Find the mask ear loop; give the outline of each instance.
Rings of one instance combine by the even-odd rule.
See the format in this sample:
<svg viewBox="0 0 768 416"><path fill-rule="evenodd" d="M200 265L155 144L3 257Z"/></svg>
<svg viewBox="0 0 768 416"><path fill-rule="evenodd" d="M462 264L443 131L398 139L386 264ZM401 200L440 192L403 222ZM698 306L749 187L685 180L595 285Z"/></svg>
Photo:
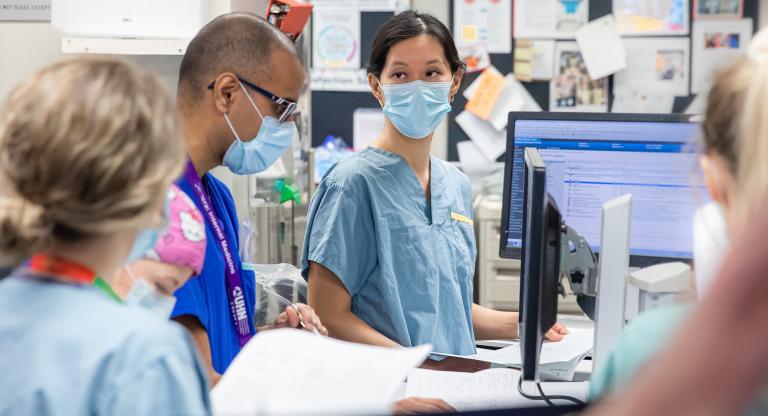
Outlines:
<svg viewBox="0 0 768 416"><path fill-rule="evenodd" d="M255 102L247 91L241 81L239 84L242 90L246 97L252 105L261 119L264 120L264 118L258 107Z"/></svg>
<svg viewBox="0 0 768 416"><path fill-rule="evenodd" d="M132 280L133 284L136 284L138 280L133 273L131 268L130 265L126 264L125 263L124 267L128 274Z"/></svg>

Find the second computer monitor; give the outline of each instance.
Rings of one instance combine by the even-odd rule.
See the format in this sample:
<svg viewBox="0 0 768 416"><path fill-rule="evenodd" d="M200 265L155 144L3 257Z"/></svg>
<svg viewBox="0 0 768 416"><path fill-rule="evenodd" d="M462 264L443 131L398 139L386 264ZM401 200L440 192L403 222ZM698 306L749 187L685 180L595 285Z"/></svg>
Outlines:
<svg viewBox="0 0 768 416"><path fill-rule="evenodd" d="M697 178L697 154L693 142L700 129L699 123L690 122L685 115L644 115L581 113L510 113L509 120L500 255L505 258L520 258L523 241L523 198L524 148L536 147L547 166L547 191L554 197L566 223L583 235L595 251L599 252L602 203L621 195L632 194L634 202L630 248L632 266L643 266L676 259L690 259L692 255L691 221L696 208L708 200L702 181Z"/></svg>

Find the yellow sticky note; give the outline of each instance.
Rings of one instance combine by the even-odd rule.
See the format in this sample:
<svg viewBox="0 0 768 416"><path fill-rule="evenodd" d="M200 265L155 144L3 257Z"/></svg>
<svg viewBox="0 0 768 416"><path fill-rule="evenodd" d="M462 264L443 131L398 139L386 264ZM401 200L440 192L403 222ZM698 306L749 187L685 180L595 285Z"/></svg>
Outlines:
<svg viewBox="0 0 768 416"><path fill-rule="evenodd" d="M475 25L466 25L461 27L461 38L462 42L472 42L477 41L478 37L478 27Z"/></svg>
<svg viewBox="0 0 768 416"><path fill-rule="evenodd" d="M515 61L514 66L514 70L515 78L522 81L527 82L532 81L533 67L532 62L520 61Z"/></svg>
<svg viewBox="0 0 768 416"><path fill-rule="evenodd" d="M469 224L471 227L473 224L473 220L461 214L453 212L451 212L451 219L455 221L463 222Z"/></svg>
<svg viewBox="0 0 768 416"><path fill-rule="evenodd" d="M515 61L533 61L533 42L529 40L524 41L522 40L518 40L515 46L514 57Z"/></svg>
<svg viewBox="0 0 768 416"><path fill-rule="evenodd" d="M504 80L504 76L497 72L486 70L481 74L478 87L474 95L468 102L465 109L471 113L484 120L488 120L493 109L497 102L503 88Z"/></svg>

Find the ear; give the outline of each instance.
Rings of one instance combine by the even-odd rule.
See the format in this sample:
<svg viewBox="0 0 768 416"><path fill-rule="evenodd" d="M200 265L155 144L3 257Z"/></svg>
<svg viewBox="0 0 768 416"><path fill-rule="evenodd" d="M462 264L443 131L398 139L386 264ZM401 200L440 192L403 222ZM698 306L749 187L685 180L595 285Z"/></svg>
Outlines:
<svg viewBox="0 0 768 416"><path fill-rule="evenodd" d="M382 108L385 102L384 95L377 77L373 73L369 73L367 78L371 92L373 96L379 103Z"/></svg>
<svg viewBox="0 0 768 416"><path fill-rule="evenodd" d="M450 101L453 102L456 95L460 87L465 72L464 68L460 67L453 75L453 80L450 92Z"/></svg>
<svg viewBox="0 0 768 416"><path fill-rule="evenodd" d="M233 105L235 95L234 93L241 90L241 87L238 79L236 75L230 72L226 72L219 75L215 80L213 86L213 93L214 103L218 111L221 113L227 114Z"/></svg>
<svg viewBox="0 0 768 416"><path fill-rule="evenodd" d="M720 158L714 155L702 155L699 159L699 163L704 175L706 187L712 200L723 206L727 205L728 183L728 173L723 162Z"/></svg>

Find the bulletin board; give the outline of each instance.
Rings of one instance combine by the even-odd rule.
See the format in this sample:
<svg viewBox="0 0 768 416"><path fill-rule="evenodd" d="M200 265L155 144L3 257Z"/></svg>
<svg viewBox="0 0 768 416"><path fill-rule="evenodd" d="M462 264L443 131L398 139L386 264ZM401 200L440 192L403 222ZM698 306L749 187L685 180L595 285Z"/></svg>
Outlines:
<svg viewBox="0 0 768 416"><path fill-rule="evenodd" d="M370 92L312 91L311 113L312 125L312 147L318 147L328 135L341 136L351 147L353 138L353 112L359 108L381 108ZM360 31L361 38L360 67L365 69L369 59L374 38L380 26L388 19L393 16L393 12L361 12Z"/></svg>
<svg viewBox="0 0 768 416"><path fill-rule="evenodd" d="M312 91L311 98L312 146L317 147L330 135L343 137L351 147L353 138L353 114L357 108L380 108L378 103L369 92ZM374 37L378 29L394 13L390 12L374 12L362 11L360 19L360 34L361 38L360 67L364 68L367 64L370 54ZM466 98L461 94L462 90L478 77L480 73L466 74L460 93L456 96L452 111L449 116L448 141L448 161L458 161L456 143L470 139L455 122L455 118L463 109L466 104ZM549 107L549 81L522 83L545 112ZM589 21L596 19L612 12L612 0L589 0ZM513 71L513 54L490 54L492 63L500 72L505 74ZM758 10L759 0L744 0L744 17L753 18L754 30L757 30ZM673 112L684 112L694 97L676 97ZM613 76L608 79L608 91L609 109L612 104ZM446 1L446 6L450 8L450 21L445 23L449 28L453 28L453 16L452 1ZM693 23L693 15L689 21Z"/></svg>
<svg viewBox="0 0 768 416"><path fill-rule="evenodd" d="M481 73L473 73L465 76L460 92L456 97L450 117L448 137L448 161L458 161L457 143L470 139L455 121L455 117L460 114L467 101L461 92L467 86L478 77ZM550 86L549 81L522 83L545 112L549 109L549 92ZM589 22L612 12L612 0L589 0ZM513 71L513 54L490 54L491 62L503 75ZM744 0L744 17L753 19L753 31L757 31L758 17L758 0ZM676 97L672 112L683 113L695 96ZM610 76L608 82L608 104L611 109L613 97L613 76ZM449 27L453 27L454 16L451 1L451 21ZM693 23L693 5L691 0L690 15L690 22ZM503 162L504 154L498 160ZM690 41L691 34L686 35ZM513 51L515 46L513 38Z"/></svg>

